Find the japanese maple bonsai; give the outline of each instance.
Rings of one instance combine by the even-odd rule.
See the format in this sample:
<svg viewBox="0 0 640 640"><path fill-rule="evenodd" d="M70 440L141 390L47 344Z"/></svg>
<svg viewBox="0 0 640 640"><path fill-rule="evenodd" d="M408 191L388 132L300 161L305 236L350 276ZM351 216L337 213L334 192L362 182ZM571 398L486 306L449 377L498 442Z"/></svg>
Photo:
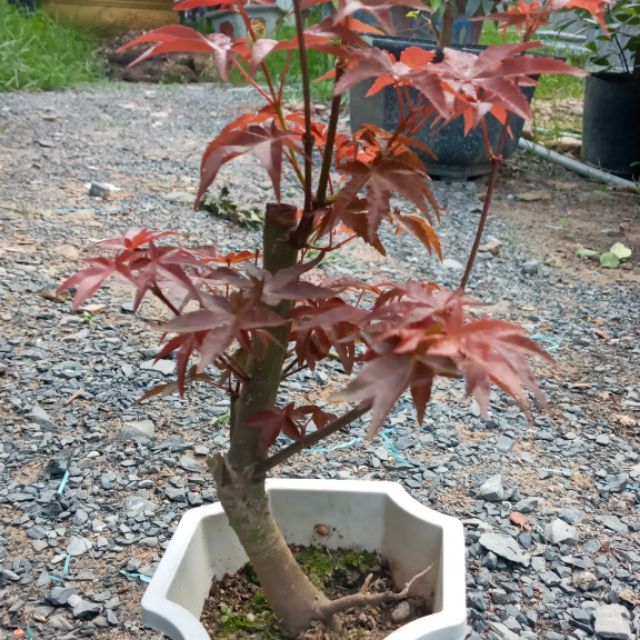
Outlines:
<svg viewBox="0 0 640 640"><path fill-rule="evenodd" d="M399 63L361 38L370 27L352 18L352 12L363 7L387 29L392 6L421 7L419 0L341 0L337 11L314 26L304 27L302 11L319 0L295 0L296 37L288 42L256 38L241 0L223 0L224 6L240 13L250 37L234 40L222 33L205 36L180 24L160 28L128 44L155 43L138 60L169 52L211 52L224 78L234 66L262 99L265 105L234 120L207 146L202 159L197 202L214 182L222 165L245 153L254 152L272 180L275 202L266 204L261 255L242 247L238 253L221 255L211 245L191 248L174 244L176 232L136 229L101 244L108 254L95 259L61 286L75 289L74 305L81 305L111 277L134 287L136 309L148 293L160 300L173 317L164 326L169 337L156 357L176 356L177 382L147 392L146 397L177 390L183 394L188 384L207 379L228 391L230 404L230 444L227 453L214 455L208 460L220 500L287 638L292 637L315 621L328 623L354 600L330 600L313 585L295 561L271 513L265 489L266 474L306 448L368 415L370 437L375 435L399 396L410 390L418 420L422 423L435 377L466 378L466 390L486 412L491 383L525 406L530 393L543 401L527 358L545 355L517 324L469 315L463 289L471 271L480 233L471 251L460 290L449 291L427 282L364 282L351 277L329 278L313 272L325 256L360 238L384 255L382 224L413 233L429 252L442 253L431 220L440 213L425 167L414 151L413 132L434 113L444 120L463 117L467 131L478 126L484 131L488 112L504 122L508 112L530 115L519 87L532 83L531 73L576 71L560 62L527 54L531 43L492 47L478 57L449 51L440 62L433 52L414 49ZM390 84L398 92L403 114L395 132L364 125L351 136L337 131L342 95L351 85L375 77L374 91ZM313 368L334 354L354 380L336 397L353 405L339 417L314 404L295 405L281 394L281 382L294 372ZM309 48L335 56L335 92L326 124L313 120L307 57ZM277 83L263 61L276 49L300 56L304 110L288 113L281 97L287 80L286 65ZM285 162L300 186L300 201L285 203L281 196L281 174ZM481 220L486 220L499 161L497 155ZM416 213L403 213L391 203L396 194L410 202ZM210 5L210 0L183 0L175 9L185 10ZM290 445L273 450L280 432L292 439ZM415 88L422 97L414 102L406 88ZM380 602L381 594L370 594L371 601ZM260 70L264 85L255 79Z"/></svg>

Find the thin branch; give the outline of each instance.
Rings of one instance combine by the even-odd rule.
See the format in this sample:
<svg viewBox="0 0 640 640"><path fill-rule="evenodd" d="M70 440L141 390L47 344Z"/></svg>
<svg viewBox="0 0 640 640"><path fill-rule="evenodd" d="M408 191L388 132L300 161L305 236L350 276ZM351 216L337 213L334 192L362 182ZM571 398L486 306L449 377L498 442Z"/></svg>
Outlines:
<svg viewBox="0 0 640 640"><path fill-rule="evenodd" d="M370 404L365 404L352 409L339 418L322 428L307 434L300 439L282 449L273 455L259 462L254 468L253 477L260 477L271 469L285 461L303 449L307 448L326 437L347 426L370 410Z"/></svg>
<svg viewBox="0 0 640 640"><path fill-rule="evenodd" d="M301 6L301 0L294 0L293 3L301 71L301 77L303 93L305 129L303 136L304 158L304 208L303 215L308 215L312 209L312 162L313 142L311 112L310 77L308 63L307 52L304 37L304 23Z"/></svg>
<svg viewBox="0 0 640 640"><path fill-rule="evenodd" d="M490 208L498 172L500 166L503 160L502 153L507 132L508 121L503 126L495 155L491 148L486 131L486 125L484 119L482 122L486 145L488 145L488 151L491 157L492 167L488 182L487 189L479 222L475 237L459 287L462 291L465 289L469 279L475 261Z"/></svg>
<svg viewBox="0 0 640 640"><path fill-rule="evenodd" d="M341 95L334 95L332 100L326 140L321 170L318 182L318 186L316 194L316 206L320 207L325 205L327 189L329 183L333 152L341 104ZM336 63L336 71L335 82L338 82L343 72L342 64Z"/></svg>
<svg viewBox="0 0 640 640"><path fill-rule="evenodd" d="M348 595L329 602L323 609L323 613L328 617L345 610L370 606L374 606L386 602L395 602L418 596L414 589L417 583L432 570L433 565L429 565L427 568L412 577L401 591L397 592L392 592L388 591L377 593L368 593L362 590L357 593ZM363 587L370 582L368 577Z"/></svg>

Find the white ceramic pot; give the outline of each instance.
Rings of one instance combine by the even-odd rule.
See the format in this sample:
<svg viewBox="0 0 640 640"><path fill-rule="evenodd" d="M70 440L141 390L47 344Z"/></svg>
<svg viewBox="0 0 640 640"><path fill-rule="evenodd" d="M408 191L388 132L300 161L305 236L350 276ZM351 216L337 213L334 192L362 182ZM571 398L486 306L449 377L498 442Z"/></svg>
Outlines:
<svg viewBox="0 0 640 640"><path fill-rule="evenodd" d="M315 544L332 548L346 548L380 552L388 561L396 584L402 586L417 573L433 564L422 595L434 613L413 621L390 633L387 640L463 640L466 623L464 541L462 524L456 519L436 512L418 503L400 485L390 482L276 479L267 481L267 489L273 513L288 543L299 545ZM142 600L143 617L145 624L165 633L173 640L210 640L199 619L213 580L239 570L248 560L235 534L230 527L221 505L218 503L189 510L181 520ZM319 537L313 528L318 524L328 525L331 535Z"/></svg>

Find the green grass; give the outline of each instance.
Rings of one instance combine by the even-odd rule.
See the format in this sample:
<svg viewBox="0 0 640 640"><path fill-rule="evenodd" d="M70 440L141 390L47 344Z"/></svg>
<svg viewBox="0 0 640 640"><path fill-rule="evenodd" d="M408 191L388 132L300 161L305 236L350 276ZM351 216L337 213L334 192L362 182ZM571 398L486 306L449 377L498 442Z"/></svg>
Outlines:
<svg viewBox="0 0 640 640"><path fill-rule="evenodd" d="M0 0L0 91L35 90L53 90L95 79L104 76L104 64L98 53L99 40L96 33L90 30L63 26L54 21L42 11L38 10L31 14L24 12L17 7L8 5L5 0Z"/></svg>
<svg viewBox="0 0 640 640"><path fill-rule="evenodd" d="M302 99L301 69L297 52L293 52L289 67L285 92L287 99L292 100ZM312 80L318 78L333 69L334 57L321 52L308 50L309 73ZM270 55L266 60L267 67L271 75L279 82L281 77L281 73L287 58L287 52L278 51ZM316 101L326 101L331 99L333 94L333 80L326 80L321 82L312 82L311 89L312 98ZM272 37L278 40L289 40L295 37L295 28L292 24L281 23Z"/></svg>

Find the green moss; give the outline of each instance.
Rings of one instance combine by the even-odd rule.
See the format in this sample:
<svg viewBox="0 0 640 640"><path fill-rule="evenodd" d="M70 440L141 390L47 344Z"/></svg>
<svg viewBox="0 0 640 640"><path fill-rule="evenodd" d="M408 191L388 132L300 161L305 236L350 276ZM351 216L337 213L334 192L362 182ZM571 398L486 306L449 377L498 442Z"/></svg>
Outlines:
<svg viewBox="0 0 640 640"><path fill-rule="evenodd" d="M235 640L254 639L275 640L281 638L276 619L269 606L252 568L247 564L237 575L247 583L245 588L247 597L242 604L232 610L228 603L222 602L212 616L212 627L215 631L214 637L229 638ZM313 547L295 548L293 553L306 574L317 587L331 595L332 587L342 582L352 573L365 574L379 562L375 553L350 550L330 550ZM354 640L367 634L360 636L359 632L350 637Z"/></svg>

